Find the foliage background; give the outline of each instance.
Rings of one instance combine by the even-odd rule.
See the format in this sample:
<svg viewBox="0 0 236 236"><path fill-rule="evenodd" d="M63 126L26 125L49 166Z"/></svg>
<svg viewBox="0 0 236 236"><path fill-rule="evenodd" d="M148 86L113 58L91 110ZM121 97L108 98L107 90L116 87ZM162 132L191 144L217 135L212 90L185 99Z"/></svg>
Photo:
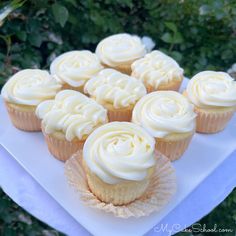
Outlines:
<svg viewBox="0 0 236 236"><path fill-rule="evenodd" d="M89 49L93 51L100 40L108 35L121 32L127 32L143 36L150 36L156 43L156 47L175 58L185 70L185 74L190 77L199 71L209 69L226 71L236 60L236 0L162 0L157 1L149 0L80 0L28 0L0 1L0 87L10 75L20 69L27 68L47 68L54 57L63 52L74 49ZM0 190L0 235L6 236L25 235L59 235L58 233L30 216L15 204ZM216 223L221 226L235 229L236 213L236 190L218 207L209 215L204 218L199 222L209 227ZM18 8L13 11L3 20L4 10L8 9L12 10ZM184 235L192 235L185 232ZM25 3L20 8L21 3Z"/></svg>
<svg viewBox="0 0 236 236"><path fill-rule="evenodd" d="M157 1L149 0L71 0L26 0L24 5L10 14L0 28L0 80L2 84L6 78L18 69L33 67L47 68L51 60L57 55L65 51L76 49L87 49L94 50L98 42L103 38L111 34L122 32L128 32L134 34L151 36L156 43L156 47L174 57L185 70L186 75L190 77L197 72L208 69L219 70L226 70L235 62L236 48L236 0L162 0ZM7 1L3 1L0 7L6 5ZM23 2L18 0L12 2Z"/></svg>

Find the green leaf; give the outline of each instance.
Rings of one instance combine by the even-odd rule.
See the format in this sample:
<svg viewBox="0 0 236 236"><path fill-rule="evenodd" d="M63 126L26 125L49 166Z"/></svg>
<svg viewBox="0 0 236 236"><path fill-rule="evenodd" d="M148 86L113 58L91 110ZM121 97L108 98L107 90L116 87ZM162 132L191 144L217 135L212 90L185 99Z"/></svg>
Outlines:
<svg viewBox="0 0 236 236"><path fill-rule="evenodd" d="M169 44L173 43L173 38L171 34L167 32L168 33L164 33L161 38L162 40L163 41L167 43L171 43Z"/></svg>
<svg viewBox="0 0 236 236"><path fill-rule="evenodd" d="M21 40L22 41L26 41L27 35L25 31L20 31L16 33L17 38Z"/></svg>
<svg viewBox="0 0 236 236"><path fill-rule="evenodd" d="M67 0L67 2L71 4L75 7L77 7L77 5L76 0Z"/></svg>
<svg viewBox="0 0 236 236"><path fill-rule="evenodd" d="M173 51L171 54L172 57L177 61L181 61L182 57L181 53L177 51Z"/></svg>
<svg viewBox="0 0 236 236"><path fill-rule="evenodd" d="M66 22L67 22L69 16L69 12L68 12L67 8L57 3L56 3L52 5L52 11L56 22L60 24L62 28L63 27L64 27Z"/></svg>
<svg viewBox="0 0 236 236"><path fill-rule="evenodd" d="M172 22L166 22L164 23L166 27L175 33L176 31L177 33L177 28L175 24Z"/></svg>
<svg viewBox="0 0 236 236"><path fill-rule="evenodd" d="M42 37L38 34L39 35L35 34L35 36L33 33L32 36L31 34L29 38L28 36L28 39L32 46L39 47L41 46L43 38L42 40Z"/></svg>
<svg viewBox="0 0 236 236"><path fill-rule="evenodd" d="M176 32L173 38L173 43L178 44L182 43L183 42L183 38L180 32Z"/></svg>

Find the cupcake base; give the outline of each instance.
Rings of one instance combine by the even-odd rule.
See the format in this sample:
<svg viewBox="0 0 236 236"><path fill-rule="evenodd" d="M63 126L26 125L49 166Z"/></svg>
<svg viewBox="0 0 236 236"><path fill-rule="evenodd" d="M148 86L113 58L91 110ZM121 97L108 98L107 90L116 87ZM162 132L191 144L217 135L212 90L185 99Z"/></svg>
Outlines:
<svg viewBox="0 0 236 236"><path fill-rule="evenodd" d="M61 90L65 90L69 89L70 90L74 90L79 92L84 93L84 85L78 87L74 87L68 84L63 84Z"/></svg>
<svg viewBox="0 0 236 236"><path fill-rule="evenodd" d="M57 159L64 162L69 159L72 155L78 151L83 149L84 141L85 140L81 140L75 139L71 141L67 141L64 137L61 137L59 138L55 136L50 134L46 134L43 127L42 126L43 135L44 133L45 140L47 144L49 152Z"/></svg>
<svg viewBox="0 0 236 236"><path fill-rule="evenodd" d="M106 68L111 68L116 70L122 73L129 75L131 75L131 65L121 65L116 67L112 67L105 64L102 65Z"/></svg>
<svg viewBox="0 0 236 236"><path fill-rule="evenodd" d="M200 133L216 133L222 131L226 126L229 121L232 117L235 111L235 107L228 108L224 108L219 110L209 111L208 110L195 107L195 111L197 114L197 124L196 131Z"/></svg>
<svg viewBox="0 0 236 236"><path fill-rule="evenodd" d="M191 140L193 136L193 133L189 133L185 134L181 134L169 135L168 137L162 138L156 138L156 150L160 152L167 157L172 161L179 159L184 153L188 147Z"/></svg>
<svg viewBox="0 0 236 236"><path fill-rule="evenodd" d="M83 164L86 174L89 188L94 195L103 202L107 203L111 203L114 205L124 205L129 203L140 197L144 193L148 186L153 170L151 171L150 169L150 174L147 178L142 181L127 181L123 183L115 184L111 185L104 182L94 174L87 168L85 163L83 161Z"/></svg>
<svg viewBox="0 0 236 236"><path fill-rule="evenodd" d="M158 88L156 89L149 85L146 86L147 91L148 93L156 91L169 90L176 91L178 92L181 85L183 79L179 80L175 80L168 82L170 83L164 84L160 84Z"/></svg>
<svg viewBox="0 0 236 236"><path fill-rule="evenodd" d="M82 152L76 152L65 164L65 174L69 183L79 194L81 201L88 206L94 208L107 212L109 212L120 218L139 217L146 216L150 214L155 211L160 211L170 200L176 191L176 178L174 169L168 159L160 153L156 153L157 165L149 184L144 194L139 198L128 204L124 205L114 205L111 203L107 203L103 202L96 197L90 190L88 186L85 172L83 168L82 161Z"/></svg>
<svg viewBox="0 0 236 236"><path fill-rule="evenodd" d="M6 107L10 118L13 125L17 128L24 131L34 132L35 131L41 131L41 121L39 120L35 114L35 107L27 106L23 106L14 104L14 105L7 102L5 102Z"/></svg>
<svg viewBox="0 0 236 236"><path fill-rule="evenodd" d="M109 122L116 121L129 121L127 122L131 121L132 115L132 109L126 108L128 109L120 109L108 110L108 116Z"/></svg>

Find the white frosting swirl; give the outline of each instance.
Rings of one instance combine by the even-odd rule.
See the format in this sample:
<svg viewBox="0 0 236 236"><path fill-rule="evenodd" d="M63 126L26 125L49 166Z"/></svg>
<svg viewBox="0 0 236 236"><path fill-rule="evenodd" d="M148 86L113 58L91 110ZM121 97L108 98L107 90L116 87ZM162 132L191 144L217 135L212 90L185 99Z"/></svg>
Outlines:
<svg viewBox="0 0 236 236"><path fill-rule="evenodd" d="M122 108L127 107L136 103L140 98L146 94L146 89L144 85L138 80L125 74L119 72L113 69L105 69L100 71L98 75L89 80L85 85L84 92L87 93L96 100L99 104L112 104L116 108Z"/></svg>
<svg viewBox="0 0 236 236"><path fill-rule="evenodd" d="M132 76L133 76L143 81L145 85L149 85L157 89L161 84L165 84L173 80L173 79L180 80L183 78L183 69L179 67L178 63L173 59L165 54L157 50L155 50L150 53L146 54L145 57L135 61L131 66L132 70Z"/></svg>
<svg viewBox="0 0 236 236"><path fill-rule="evenodd" d="M236 106L236 82L228 74L223 72L208 71L204 71L195 75L189 82L187 86L187 95L189 99L192 103L198 107L203 108L226 107L231 107Z"/></svg>
<svg viewBox="0 0 236 236"><path fill-rule="evenodd" d="M63 90L57 94L54 100L48 100L43 102L39 104L36 110L36 115L41 119L46 133L50 134L59 131L64 132L66 140L70 141L77 137L78 139L82 139L93 131L98 126L107 122L107 112L102 106L98 104L93 100L82 94L76 91L70 90Z"/></svg>
<svg viewBox="0 0 236 236"><path fill-rule="evenodd" d="M56 82L50 75L47 71L36 69L26 69L18 72L11 77L6 83L3 87L1 93L2 97L8 102L17 104L35 106L41 102L45 100L53 98L56 94L61 88L61 85Z"/></svg>
<svg viewBox="0 0 236 236"><path fill-rule="evenodd" d="M155 137L159 138L163 138L169 134L178 133L185 133L190 132L195 130L196 122L196 116L193 105L189 103L187 99L182 95L174 91L156 91L148 94L139 100L139 101L135 106L133 111L132 122L140 125L146 129L149 133Z"/></svg>
<svg viewBox="0 0 236 236"><path fill-rule="evenodd" d="M62 83L66 83L74 87L78 87L84 85L84 83L94 75L98 73L103 68L96 54L86 50L81 50L83 51L70 51L60 55L51 63L50 70L51 74L58 80Z"/></svg>
<svg viewBox="0 0 236 236"><path fill-rule="evenodd" d="M155 141L144 129L139 126L129 122L112 122L98 128L89 136L84 145L83 151L83 155L85 162L89 169L105 182L109 184L115 184L125 180L132 181L140 181L147 178L148 170L155 165L154 153Z"/></svg>
<svg viewBox="0 0 236 236"><path fill-rule="evenodd" d="M125 64L131 65L133 61L142 57L146 54L146 50L144 45L141 40L138 36L132 35L125 33L120 33L122 34L118 34L110 36L104 39L98 44L96 49L96 53L103 64L113 67L114 67Z"/></svg>

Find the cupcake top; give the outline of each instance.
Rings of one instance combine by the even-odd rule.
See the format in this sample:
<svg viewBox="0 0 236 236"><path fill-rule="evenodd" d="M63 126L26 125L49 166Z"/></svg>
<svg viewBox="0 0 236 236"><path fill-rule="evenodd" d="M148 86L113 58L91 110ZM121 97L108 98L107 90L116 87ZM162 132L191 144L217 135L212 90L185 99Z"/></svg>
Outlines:
<svg viewBox="0 0 236 236"><path fill-rule="evenodd" d="M204 71L195 75L189 82L187 86L187 95L190 101L196 106L202 108L230 107L236 106L236 82L228 74L223 72L208 71Z"/></svg>
<svg viewBox="0 0 236 236"><path fill-rule="evenodd" d="M47 71L43 70L35 69L26 69L18 72L11 77L2 88L1 94L5 101L16 104L23 105L36 106L41 102L45 100L53 98L56 94L61 88L61 85L54 80Z"/></svg>
<svg viewBox="0 0 236 236"><path fill-rule="evenodd" d="M191 132L195 130L196 122L196 115L194 112L193 107L184 96L174 91L156 91L148 94L139 100L139 101L135 106L133 112L132 118L132 122L140 125L146 129L151 135L158 138L162 138L170 134L177 133L184 133Z"/></svg>
<svg viewBox="0 0 236 236"><path fill-rule="evenodd" d="M65 134L65 138L69 141L71 141L75 138L82 140L88 136L94 129L103 124L107 122L107 111L102 106L98 104L93 100L82 94L76 91L70 90L63 90L57 94L54 100L48 100L43 102L39 104L36 110L36 114L38 118L42 119L42 123L44 127L44 131L49 134L59 131Z"/></svg>
<svg viewBox="0 0 236 236"><path fill-rule="evenodd" d="M108 37L104 39L98 44L96 49L96 53L103 64L107 65L111 67L115 67L126 64L130 65L133 61L142 57L146 54L146 50L144 45L141 40L138 36L132 35L125 33L119 33L121 34L116 34Z"/></svg>
<svg viewBox="0 0 236 236"><path fill-rule="evenodd" d="M58 80L62 83L66 83L74 87L76 87L83 86L86 81L96 74L103 68L96 54L86 50L81 50L83 51L70 51L60 55L51 63L50 70L51 74Z"/></svg>
<svg viewBox="0 0 236 236"><path fill-rule="evenodd" d="M104 69L98 73L98 75L89 80L86 84L84 88L84 92L87 93L99 103L104 105L104 106L108 105L112 105L116 109L128 107L134 105L140 98L146 94L146 89L144 85L138 80L125 74L119 72L113 69Z"/></svg>
<svg viewBox="0 0 236 236"><path fill-rule="evenodd" d="M148 173L148 170L155 165L154 153L155 141L144 129L137 125L129 122L111 122L100 127L91 134L85 142L83 150L83 157L88 168L102 180L109 184L115 184L124 181L140 181L146 178Z"/></svg>
<svg viewBox="0 0 236 236"><path fill-rule="evenodd" d="M173 80L173 79L180 80L183 78L183 70L178 64L175 60L160 51L156 50L150 53L146 54L145 57L135 61L131 66L132 70L132 76L133 76L143 81L145 85L149 85L156 89L157 89L160 84L165 84Z"/></svg>

